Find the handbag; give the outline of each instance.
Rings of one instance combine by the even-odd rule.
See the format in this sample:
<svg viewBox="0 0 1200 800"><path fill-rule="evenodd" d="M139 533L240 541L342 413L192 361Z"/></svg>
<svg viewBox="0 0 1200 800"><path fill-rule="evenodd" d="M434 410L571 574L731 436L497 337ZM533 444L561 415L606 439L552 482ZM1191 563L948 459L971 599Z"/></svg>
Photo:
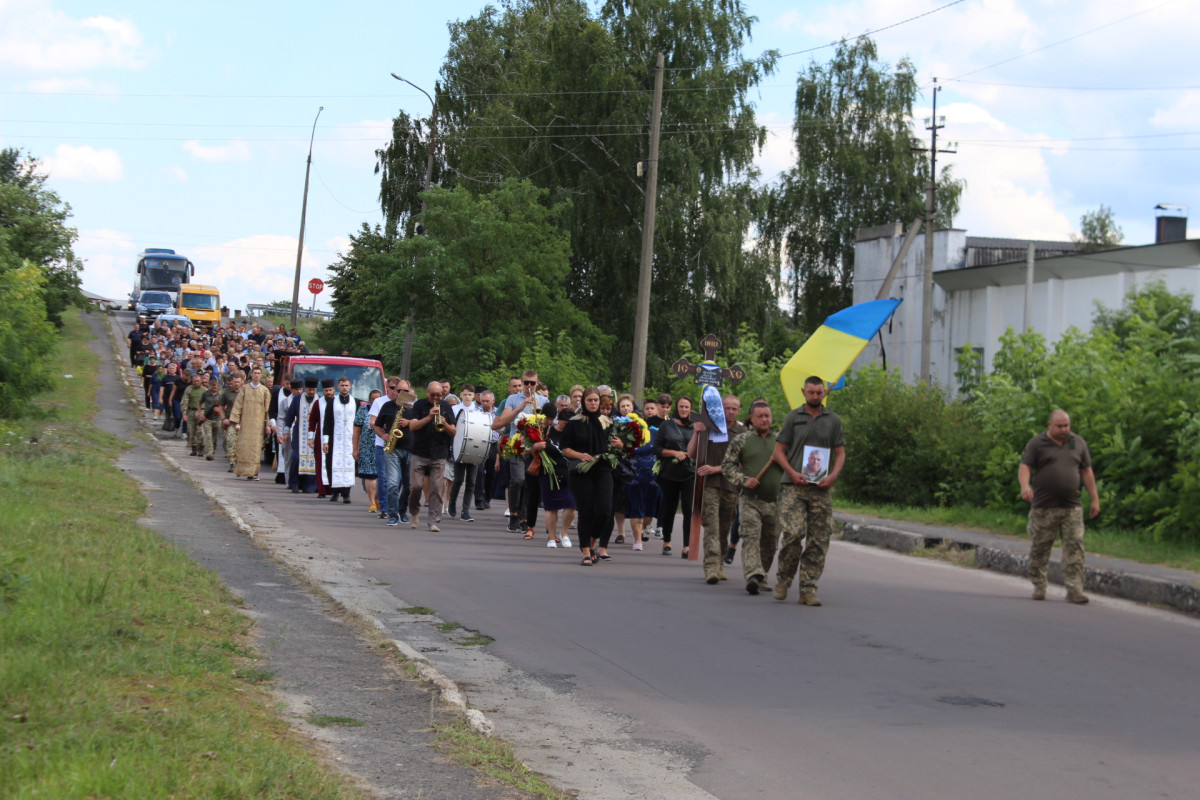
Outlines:
<svg viewBox="0 0 1200 800"><path fill-rule="evenodd" d="M636 478L636 473L634 468L627 458L619 457L617 460L616 466L613 472L614 478L618 481L624 484L628 484L634 482Z"/></svg>
<svg viewBox="0 0 1200 800"><path fill-rule="evenodd" d="M172 432L176 431L178 424L172 412L168 409L164 417L164 421L161 429L166 432Z"/></svg>

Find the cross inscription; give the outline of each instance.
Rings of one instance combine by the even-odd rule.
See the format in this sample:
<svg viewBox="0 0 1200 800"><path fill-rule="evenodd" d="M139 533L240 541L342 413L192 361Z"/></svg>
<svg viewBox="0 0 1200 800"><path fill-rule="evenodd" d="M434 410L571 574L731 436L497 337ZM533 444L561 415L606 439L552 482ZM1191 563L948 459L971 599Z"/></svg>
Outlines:
<svg viewBox="0 0 1200 800"><path fill-rule="evenodd" d="M724 379L735 385L747 377L742 365L735 364L728 367L720 367L715 360L716 351L721 348L721 342L715 335L710 333L699 342L705 359L699 364L693 364L685 358L681 358L671 365L671 372L680 379L690 375L694 376L695 384L705 384L720 387Z"/></svg>

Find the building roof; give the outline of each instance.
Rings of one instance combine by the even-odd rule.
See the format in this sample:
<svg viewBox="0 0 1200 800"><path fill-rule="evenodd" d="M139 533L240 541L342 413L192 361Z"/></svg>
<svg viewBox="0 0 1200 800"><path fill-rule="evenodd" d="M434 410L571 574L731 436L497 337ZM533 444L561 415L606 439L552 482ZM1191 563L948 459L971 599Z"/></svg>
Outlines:
<svg viewBox="0 0 1200 800"><path fill-rule="evenodd" d="M1177 268L1200 268L1200 239L1118 248L1082 254L1078 253L1035 259L1034 282L1042 282L1052 279L1067 279L1118 274L1124 272L1141 272ZM1025 282L1026 263L1023 257L1019 260L980 266L971 266L941 270L934 273L934 282L945 291L956 291L997 286L1021 285Z"/></svg>

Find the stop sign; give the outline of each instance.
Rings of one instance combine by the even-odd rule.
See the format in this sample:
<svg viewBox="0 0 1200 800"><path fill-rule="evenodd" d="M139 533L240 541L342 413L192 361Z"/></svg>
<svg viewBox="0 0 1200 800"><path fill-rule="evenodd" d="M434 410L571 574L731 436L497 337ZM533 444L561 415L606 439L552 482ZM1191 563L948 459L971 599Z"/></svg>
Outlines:
<svg viewBox="0 0 1200 800"><path fill-rule="evenodd" d="M324 288L324 284L322 280L318 278L314 278L308 282L308 290L315 295L321 293Z"/></svg>

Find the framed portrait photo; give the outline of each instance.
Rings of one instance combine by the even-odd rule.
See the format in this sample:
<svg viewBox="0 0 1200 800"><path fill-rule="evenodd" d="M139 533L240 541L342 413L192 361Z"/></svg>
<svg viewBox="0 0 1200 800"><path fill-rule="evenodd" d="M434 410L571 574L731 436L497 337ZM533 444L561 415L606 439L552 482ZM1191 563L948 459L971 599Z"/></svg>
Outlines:
<svg viewBox="0 0 1200 800"><path fill-rule="evenodd" d="M803 464L800 471L805 480L811 483L817 483L827 475L829 470L831 449L827 448L805 445L803 453Z"/></svg>

